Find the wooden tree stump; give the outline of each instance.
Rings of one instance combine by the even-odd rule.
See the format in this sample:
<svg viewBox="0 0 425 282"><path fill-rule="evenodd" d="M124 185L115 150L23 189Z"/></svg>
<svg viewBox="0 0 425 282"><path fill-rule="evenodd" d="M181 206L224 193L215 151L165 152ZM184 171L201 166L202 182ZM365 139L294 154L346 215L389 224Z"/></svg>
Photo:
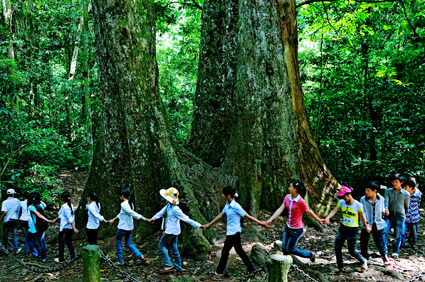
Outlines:
<svg viewBox="0 0 425 282"><path fill-rule="evenodd" d="M287 282L288 280L287 274L293 262L292 257L289 255L272 254L267 260L267 266L269 274L269 278L268 281L271 282Z"/></svg>
<svg viewBox="0 0 425 282"><path fill-rule="evenodd" d="M100 282L100 268L101 256L102 252L99 246L97 245L89 245L84 247L81 251L83 262L83 282Z"/></svg>

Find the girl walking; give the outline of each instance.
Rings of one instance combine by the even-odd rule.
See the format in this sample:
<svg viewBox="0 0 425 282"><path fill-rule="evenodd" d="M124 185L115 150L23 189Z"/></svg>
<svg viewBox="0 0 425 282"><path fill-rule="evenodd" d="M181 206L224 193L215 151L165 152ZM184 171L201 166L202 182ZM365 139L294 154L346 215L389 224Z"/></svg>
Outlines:
<svg viewBox="0 0 425 282"><path fill-rule="evenodd" d="M75 217L74 208L71 202L71 194L68 192L63 192L61 196L62 202L64 203L58 213L59 217L56 219L60 219L59 240L59 258L56 257L54 261L60 263L64 262L64 248L65 242L68 248L71 257L71 261L75 256L75 252L72 243L72 238L74 233L77 234L79 233L75 226Z"/></svg>
<svg viewBox="0 0 425 282"><path fill-rule="evenodd" d="M29 228L27 236L27 241L29 248L31 252L38 252L41 262L46 262L47 258L46 257L46 246L44 242L44 234L47 229L47 223L53 223L57 220L52 221L47 219L44 214L44 210L45 206L40 199L40 195L38 192L34 192L29 195L28 204L28 212L31 216L29 219ZM43 224L43 221L48 222Z"/></svg>
<svg viewBox="0 0 425 282"><path fill-rule="evenodd" d="M178 205L179 201L178 197L179 191L175 188L171 187L168 189L161 189L160 194L164 199L168 201L167 205L151 218L147 221L151 223L165 215L166 219L165 231L158 245L166 267L159 272L163 274L174 271L174 267L175 265L175 270L181 272L182 270L180 255L177 246L178 235L181 233L180 224L180 220L182 220L197 228L204 227L199 223L191 219L186 215L185 215ZM174 265L171 263L167 248L168 244L170 248L170 252L174 257L175 262Z"/></svg>
<svg viewBox="0 0 425 282"><path fill-rule="evenodd" d="M334 209L325 219L327 225L330 219L340 210L342 211L343 221L340 226L338 233L335 239L335 251L337 263L339 271L343 271L342 247L346 240L350 255L354 257L361 262L361 267L362 271L366 271L368 267L366 259L356 251L356 240L357 242L359 223L358 218L360 217L365 227L365 229L369 234L371 231L371 227L367 222L363 212L363 205L353 198L351 194L352 190L346 186L342 186L338 195L340 200Z"/></svg>
<svg viewBox="0 0 425 282"><path fill-rule="evenodd" d="M133 218L140 219L146 221L145 217L139 214L134 211L134 205L131 201L130 190L127 188L121 190L120 195L120 199L122 200L120 213L114 218L108 221L111 225L117 219L119 219L118 229L116 235L115 242L117 251L118 261L119 261L118 265L124 265L125 263L121 243L124 236L125 238L125 246L131 251L139 258L142 260L142 263L148 261L149 259L144 257L140 252L135 246L131 244L131 239L134 227Z"/></svg>
<svg viewBox="0 0 425 282"><path fill-rule="evenodd" d="M303 213L305 212L318 222L324 225L325 219L321 219L311 210L309 208L304 198L306 194L306 188L302 181L298 180L295 180L291 182L289 189L289 194L285 196L282 205L278 208L270 219L266 222L267 226L286 209L288 210L288 220L284 230L282 242L282 247L284 254L292 254L306 258L310 258L310 262L315 262L315 253L297 249L296 246L303 232L304 222L303 224L302 217Z"/></svg>
<svg viewBox="0 0 425 282"><path fill-rule="evenodd" d="M210 275L222 276L228 260L230 250L234 247L236 252L241 258L244 263L247 267L247 271L243 275L248 275L255 270L249 258L243 249L241 243L240 235L242 231L241 219L245 217L265 227L267 226L266 223L261 222L244 211L240 204L236 202L235 197L237 197L234 187L230 186L223 187L223 196L227 201L223 211L212 221L203 227L205 231L212 226L211 225L218 221L225 215L227 216L227 227L226 238L218 266L215 272L211 272Z"/></svg>
<svg viewBox="0 0 425 282"><path fill-rule="evenodd" d="M86 231L89 245L97 245L97 239L100 223L102 221L107 223L108 221L104 219L105 218L101 215L100 214L101 206L99 202L99 199L96 193L92 191L93 192L89 192L87 199L88 199L88 205L86 205L86 208L88 212L88 221L86 227Z"/></svg>

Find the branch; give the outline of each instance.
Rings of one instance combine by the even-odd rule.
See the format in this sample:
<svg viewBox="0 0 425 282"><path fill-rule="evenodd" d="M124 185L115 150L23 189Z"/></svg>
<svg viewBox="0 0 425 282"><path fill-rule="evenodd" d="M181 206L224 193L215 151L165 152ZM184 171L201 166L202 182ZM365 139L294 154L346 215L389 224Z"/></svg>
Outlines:
<svg viewBox="0 0 425 282"><path fill-rule="evenodd" d="M419 35L417 33L415 29L411 23L411 22L408 17L405 6L403 0L398 1L400 2L404 12L404 14L408 23L417 39L421 39Z"/></svg>
<svg viewBox="0 0 425 282"><path fill-rule="evenodd" d="M400 1L398 0L363 0L353 0L356 2L376 3L393 2ZM322 2L322 0L310 0L296 5L296 8L298 8L302 6L318 2ZM335 2L339 0L337 0L327 0L327 2Z"/></svg>
<svg viewBox="0 0 425 282"><path fill-rule="evenodd" d="M330 26L334 29L338 36L340 36L339 32L336 30L336 29L331 23L329 19L329 17L326 7L324 3L324 1L322 1L322 4L324 8L326 14L327 20Z"/></svg>
<svg viewBox="0 0 425 282"><path fill-rule="evenodd" d="M26 146L28 145L26 144L21 145L15 152L14 152L9 156L8 160L4 166L2 172L1 170L0 179L3 176L10 161L10 160L20 152L20 150Z"/></svg>
<svg viewBox="0 0 425 282"><path fill-rule="evenodd" d="M192 1L197 8L201 10L203 10L201 6L194 0L192 0Z"/></svg>

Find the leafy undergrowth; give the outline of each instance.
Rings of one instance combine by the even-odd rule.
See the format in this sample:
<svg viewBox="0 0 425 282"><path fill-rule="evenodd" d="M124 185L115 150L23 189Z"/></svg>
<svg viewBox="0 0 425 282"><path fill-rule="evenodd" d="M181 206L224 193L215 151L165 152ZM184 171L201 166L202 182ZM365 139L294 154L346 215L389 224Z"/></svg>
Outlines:
<svg viewBox="0 0 425 282"><path fill-rule="evenodd" d="M387 282L400 281L404 278L408 281L422 272L425 268L425 247L423 243L425 239L425 230L419 227L418 240L419 251L415 254L412 248L408 248L402 252L399 259L394 262L395 270L402 275L397 277L395 272L382 271L383 263L379 257L372 257L369 261L370 269L362 273L358 264L348 253L346 247L343 251L344 261L348 270L342 273L337 273L333 246L339 223L333 222L321 232L310 228L297 244L300 249L316 252L317 256L316 262L312 263L307 259L299 258L306 266L306 272L320 272L327 281L383 281ZM182 257L184 272L165 275L160 275L159 270L164 267L157 245L161 236L160 231L150 237L133 240L133 244L150 260L146 265L139 265L139 259L124 249L126 264L122 269L140 281L267 281L267 273L263 270L251 277L243 277L242 272L246 270L241 260L232 249L227 266L224 277L217 277L209 275L210 271L215 271L220 258L223 240L217 240L208 259L204 261L195 261L188 258ZM62 271L46 274L40 274L28 271L24 269L0 251L0 281L82 281L82 260L78 261ZM245 220L244 234L242 234L243 247L247 253L251 255L251 248L257 243L262 244L267 256L280 251L281 238L286 217L278 217L268 229L253 225ZM67 171L61 174L58 181L62 188L72 191L74 195L81 193L86 179L87 173ZM31 263L33 267L50 268L59 266L52 260L58 256L58 244L47 244L48 250L47 254L48 258L47 262L43 264L23 253L16 255L20 260ZM105 263L100 265L102 281L130 281ZM99 240L99 244L111 257L112 261L117 262L114 237ZM307 281L292 268L289 273L289 281ZM222 239L225 234L225 222L221 221L213 226ZM48 229L47 240L55 237L58 227L56 224ZM76 239L73 243L77 253L88 241ZM271 214L263 210L258 218L265 220L269 218ZM376 252L377 250L372 240L370 246L370 252ZM69 257L65 247L65 258ZM258 231L253 233L253 227ZM76 201L79 197L74 197Z"/></svg>

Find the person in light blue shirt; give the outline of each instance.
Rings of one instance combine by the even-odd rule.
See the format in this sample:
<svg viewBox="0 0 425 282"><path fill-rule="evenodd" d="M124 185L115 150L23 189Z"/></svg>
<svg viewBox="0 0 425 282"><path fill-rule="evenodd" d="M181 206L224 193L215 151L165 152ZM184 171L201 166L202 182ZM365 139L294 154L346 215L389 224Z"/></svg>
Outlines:
<svg viewBox="0 0 425 282"><path fill-rule="evenodd" d="M158 245L165 264L165 267L159 272L163 274L174 271L174 267L176 271L181 272L182 270L180 255L177 246L177 242L178 236L181 232L180 224L180 220L182 220L196 228L204 228L201 224L191 219L186 215L183 212L178 205L180 200L178 198L179 192L175 187L160 190L160 194L164 199L168 201L167 205L151 218L147 221L151 223L156 220L166 215L165 231ZM170 247L170 251L174 256L174 266L172 264L166 247L168 244Z"/></svg>
<svg viewBox="0 0 425 282"><path fill-rule="evenodd" d="M216 271L210 273L211 275L222 276L228 260L230 250L234 247L236 252L241 258L244 263L247 267L247 271L243 275L248 275L254 271L254 268L249 258L243 249L241 243L240 235L242 231L242 224L241 220L245 217L267 228L267 223L261 222L247 213L234 198L238 196L235 192L234 187L230 186L223 187L223 196L227 201L223 211L212 221L204 227L204 230L208 229L225 215L227 216L227 227L226 238L219 263Z"/></svg>

